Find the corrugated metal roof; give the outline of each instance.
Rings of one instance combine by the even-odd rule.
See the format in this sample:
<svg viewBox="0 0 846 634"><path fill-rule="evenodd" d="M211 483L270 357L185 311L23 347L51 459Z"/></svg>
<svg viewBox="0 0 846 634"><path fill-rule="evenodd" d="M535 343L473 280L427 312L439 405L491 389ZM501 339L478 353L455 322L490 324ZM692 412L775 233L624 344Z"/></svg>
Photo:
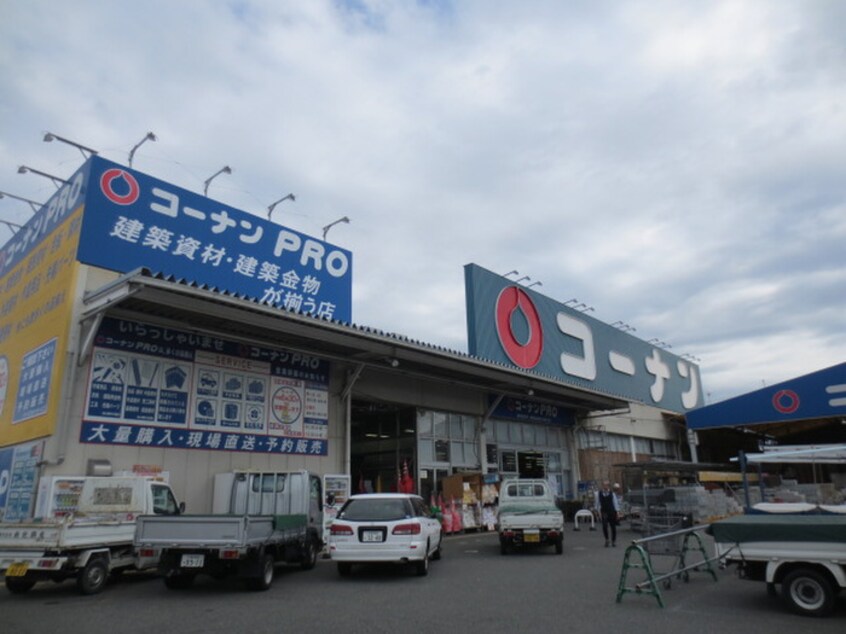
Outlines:
<svg viewBox="0 0 846 634"><path fill-rule="evenodd" d="M187 323L198 329L216 332L223 336L252 339L259 343L270 343L291 350L351 363L365 363L389 370L387 360L396 359L400 365L396 371L417 373L431 378L468 384L495 392L516 393L527 399L527 390L534 391L533 399L565 402L572 407L592 410L618 408L626 405L626 399L602 394L565 383L555 377L523 370L466 353L377 328L307 314L262 303L250 297L187 279L140 269L122 276L111 283L85 294L84 304L88 315L101 311L138 313L183 326Z"/></svg>

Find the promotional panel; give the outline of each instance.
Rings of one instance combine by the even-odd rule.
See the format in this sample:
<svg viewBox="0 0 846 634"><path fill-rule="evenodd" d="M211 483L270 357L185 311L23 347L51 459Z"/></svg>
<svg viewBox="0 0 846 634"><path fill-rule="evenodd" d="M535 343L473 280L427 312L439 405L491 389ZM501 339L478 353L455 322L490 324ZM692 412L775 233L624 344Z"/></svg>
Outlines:
<svg viewBox="0 0 846 634"><path fill-rule="evenodd" d="M76 257L83 211L82 204L85 169L77 172L0 251L0 446L8 446L52 434L57 417L65 355L78 268Z"/></svg>
<svg viewBox="0 0 846 634"><path fill-rule="evenodd" d="M126 320L105 317L95 337L81 437L82 443L136 445L289 454L326 455L328 450L328 405L329 363L315 357L232 342L222 339Z"/></svg>
<svg viewBox="0 0 846 634"><path fill-rule="evenodd" d="M350 252L197 194L95 156L89 160L91 172L86 195L86 207L79 252L80 262L124 273L143 267L157 273L172 275L257 300L266 304L328 319L351 322L352 257Z"/></svg>
<svg viewBox="0 0 846 634"><path fill-rule="evenodd" d="M38 464L42 459L44 442L35 442L0 450L0 521L16 521L28 519L32 516L38 471Z"/></svg>
<svg viewBox="0 0 846 634"><path fill-rule="evenodd" d="M469 353L474 356L536 372L576 386L681 413L701 405L703 398L698 366L583 313L473 264L465 266Z"/></svg>

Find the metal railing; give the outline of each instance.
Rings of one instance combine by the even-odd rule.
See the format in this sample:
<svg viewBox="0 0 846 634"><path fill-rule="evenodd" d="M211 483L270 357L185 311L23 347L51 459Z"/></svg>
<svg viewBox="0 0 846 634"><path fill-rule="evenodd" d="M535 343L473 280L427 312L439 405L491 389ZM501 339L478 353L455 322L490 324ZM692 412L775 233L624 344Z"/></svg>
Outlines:
<svg viewBox="0 0 846 634"><path fill-rule="evenodd" d="M698 531L706 529L708 525L702 525L670 531L635 540L626 550L622 567L616 598L617 603L621 602L622 596L627 593L648 594L655 597L660 607L664 607L664 601L658 584L662 581L665 588L670 589L673 577L689 582L689 573L693 571L709 573L714 581L718 580L712 564L725 556L709 557ZM661 548L661 552L652 554L671 555L676 559L671 570L662 573L655 570L650 553L650 545L661 543L666 544L674 540L679 547L673 552L665 546ZM631 586L626 586L629 569L645 570L646 579ZM699 553L702 558L692 563L688 563L688 554ZM630 560L639 558L639 562Z"/></svg>

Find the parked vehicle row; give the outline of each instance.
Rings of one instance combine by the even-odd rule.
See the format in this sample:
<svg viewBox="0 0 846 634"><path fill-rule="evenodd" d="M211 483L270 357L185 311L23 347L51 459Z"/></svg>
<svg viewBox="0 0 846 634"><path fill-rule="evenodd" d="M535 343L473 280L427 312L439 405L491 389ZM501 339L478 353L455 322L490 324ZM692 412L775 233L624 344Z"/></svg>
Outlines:
<svg viewBox="0 0 846 634"><path fill-rule="evenodd" d="M313 568L323 547L323 500L320 477L305 471L283 472L244 472L218 474L214 479L212 514L186 514L167 484L150 477L86 477L76 512L59 520L0 525L0 571L5 572L5 584L12 593L27 593L38 581L75 578L80 591L86 595L101 591L110 575L126 570L158 569L168 589L188 588L199 574L215 578L238 577L252 590L267 590L273 581L276 565L297 563L304 571ZM351 495L330 526L328 552L342 577L350 574L356 564L386 563L411 566L418 576L428 575L430 561L441 558L443 533L440 521L421 497L413 494L374 494ZM552 545L559 554L563 551L563 514L555 507L553 494L545 480L510 480L503 483L500 500L499 535L503 554L513 547Z"/></svg>
<svg viewBox="0 0 846 634"><path fill-rule="evenodd" d="M66 517L22 523L0 524L0 567L8 591L17 594L28 592L40 581L74 578L82 594L100 593L110 576L126 570L158 570L168 590L188 588L201 573L217 579L232 576L241 579L249 590L266 590L271 586L277 564L298 564L304 571L314 567L324 545L321 479L306 471L287 472L237 472L215 475L212 514L186 514L168 485L151 477L88 477L84 481L76 511ZM354 564L375 563L409 564L421 576L428 574L430 560L440 559L442 544L441 524L420 496L408 494L365 494L352 496L341 509L331 526L328 551L341 575L348 576Z"/></svg>

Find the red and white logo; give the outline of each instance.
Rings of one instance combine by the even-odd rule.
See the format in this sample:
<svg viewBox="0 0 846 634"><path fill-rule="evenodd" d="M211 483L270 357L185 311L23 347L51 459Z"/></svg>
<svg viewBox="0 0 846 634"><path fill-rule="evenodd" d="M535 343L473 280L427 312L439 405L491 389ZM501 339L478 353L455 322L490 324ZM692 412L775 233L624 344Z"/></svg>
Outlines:
<svg viewBox="0 0 846 634"><path fill-rule="evenodd" d="M782 389L775 393L772 399L773 407L779 412L783 414L790 414L796 412L800 405L800 399L797 393L792 390Z"/></svg>
<svg viewBox="0 0 846 634"><path fill-rule="evenodd" d="M495 316L497 333L501 344L509 359L516 365L524 369L530 369L537 365L542 357L543 349L543 331L541 322L538 312L531 299L526 292L519 288L512 286L504 289L498 296L495 309ZM518 311L523 315L528 326L528 337L526 341L518 341L512 326L512 319Z"/></svg>
<svg viewBox="0 0 846 634"><path fill-rule="evenodd" d="M127 171L117 168L110 168L103 172L100 178L100 189L107 199L116 204L125 206L133 204L138 200L140 193L140 188L136 179ZM115 190L117 185L118 191Z"/></svg>

